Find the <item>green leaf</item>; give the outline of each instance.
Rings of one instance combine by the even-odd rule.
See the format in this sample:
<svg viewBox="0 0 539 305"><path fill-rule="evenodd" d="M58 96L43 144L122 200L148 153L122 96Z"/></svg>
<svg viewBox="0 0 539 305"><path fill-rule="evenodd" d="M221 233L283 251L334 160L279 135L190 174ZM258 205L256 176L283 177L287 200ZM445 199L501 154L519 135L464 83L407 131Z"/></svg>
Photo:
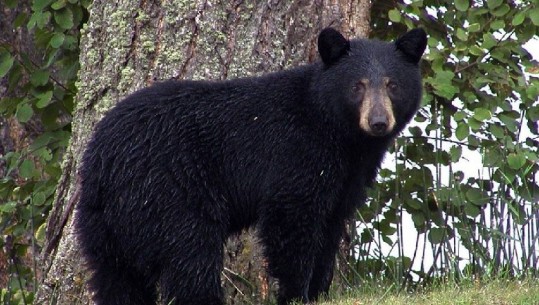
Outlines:
<svg viewBox="0 0 539 305"><path fill-rule="evenodd" d="M36 103L36 107L39 108L43 108L49 105L53 95L53 91L47 91L38 95L37 96L38 100Z"/></svg>
<svg viewBox="0 0 539 305"><path fill-rule="evenodd" d="M13 22L13 26L14 28L18 28L23 26L27 20L28 16L25 12L18 14L14 21Z"/></svg>
<svg viewBox="0 0 539 305"><path fill-rule="evenodd" d="M522 224L523 224L526 219L527 219L526 214L527 214L524 210L523 206L519 204L518 204L513 201L509 204L508 205L509 211L512 213L513 217L517 223Z"/></svg>
<svg viewBox="0 0 539 305"><path fill-rule="evenodd" d="M49 149L45 147L35 150L33 154L38 157L47 162L52 160L53 156L50 149Z"/></svg>
<svg viewBox="0 0 539 305"><path fill-rule="evenodd" d="M459 161L462 155L462 147L460 146L452 146L450 149L451 160L453 163Z"/></svg>
<svg viewBox="0 0 539 305"><path fill-rule="evenodd" d="M388 12L388 16L391 22L399 23L401 20L401 13L395 8Z"/></svg>
<svg viewBox="0 0 539 305"><path fill-rule="evenodd" d="M30 78L32 85L37 86L43 86L47 84L48 83L50 74L49 71L45 70L37 70L35 71L34 71Z"/></svg>
<svg viewBox="0 0 539 305"><path fill-rule="evenodd" d="M46 233L46 228L47 222L44 222L44 223L40 225L38 229L36 230L35 235L34 235L37 242L41 245L43 245L45 241Z"/></svg>
<svg viewBox="0 0 539 305"><path fill-rule="evenodd" d="M30 30L37 26L39 29L43 29L45 26L49 24L51 13L47 11L43 12L39 11L35 11L31 16L26 27Z"/></svg>
<svg viewBox="0 0 539 305"><path fill-rule="evenodd" d="M507 14L510 10L510 8L508 4L504 4L491 11L492 14L497 17L501 17Z"/></svg>
<svg viewBox="0 0 539 305"><path fill-rule="evenodd" d="M19 167L19 173L21 177L26 178L32 178L34 174L35 170L35 166L33 162L30 160L27 159L23 161Z"/></svg>
<svg viewBox="0 0 539 305"><path fill-rule="evenodd" d="M533 122L535 122L539 121L539 105L537 105L537 106L529 108L527 112L526 113L526 117Z"/></svg>
<svg viewBox="0 0 539 305"><path fill-rule="evenodd" d="M496 137L498 139L502 139L505 137L505 133L504 129L501 126L493 124L491 125L489 125L488 129L492 135Z"/></svg>
<svg viewBox="0 0 539 305"><path fill-rule="evenodd" d="M455 134L458 140L464 140L469 134L469 129L468 125L464 122L460 122L457 127Z"/></svg>
<svg viewBox="0 0 539 305"><path fill-rule="evenodd" d="M33 110L31 106L27 103L26 102L19 104L17 108L16 113L17 120L21 123L25 123L29 121L33 114Z"/></svg>
<svg viewBox="0 0 539 305"><path fill-rule="evenodd" d="M446 232L445 229L441 228L431 228L429 232L428 237L429 241L434 244L438 244L444 241L445 233Z"/></svg>
<svg viewBox="0 0 539 305"><path fill-rule="evenodd" d="M539 94L539 83L532 86L530 86L527 88L526 89L526 93L527 97L531 100L535 100ZM535 109L539 110L539 105L534 107Z"/></svg>
<svg viewBox="0 0 539 305"><path fill-rule="evenodd" d="M484 166L491 167L498 167L501 165L503 158L498 149L492 148L486 148L484 152Z"/></svg>
<svg viewBox="0 0 539 305"><path fill-rule="evenodd" d="M483 55L484 53L483 49L482 49L476 45L473 45L469 50L469 51L472 55L479 56Z"/></svg>
<svg viewBox="0 0 539 305"><path fill-rule="evenodd" d="M479 216L481 211L479 207L473 204L466 204L464 207L464 211L467 216L474 218L478 216Z"/></svg>
<svg viewBox="0 0 539 305"><path fill-rule="evenodd" d="M453 79L455 75L455 73L451 71L445 70L441 70L443 71L435 71L436 73L436 79L437 81L446 82L451 82Z"/></svg>
<svg viewBox="0 0 539 305"><path fill-rule="evenodd" d="M476 32L480 31L481 27L480 23L473 23L472 25L471 23L468 29L469 32Z"/></svg>
<svg viewBox="0 0 539 305"><path fill-rule="evenodd" d="M39 12L43 10L45 8L51 3L54 1L52 0L35 0L33 1L32 10L38 12Z"/></svg>
<svg viewBox="0 0 539 305"><path fill-rule="evenodd" d="M458 122L461 121L469 116L463 111L458 111L454 114L453 118Z"/></svg>
<svg viewBox="0 0 539 305"><path fill-rule="evenodd" d="M373 237L374 233L370 230L364 230L361 234L361 242L364 243L369 243L373 241Z"/></svg>
<svg viewBox="0 0 539 305"><path fill-rule="evenodd" d="M482 123L473 117L469 119L467 123L468 123L469 128L473 131L477 131L481 128L482 124Z"/></svg>
<svg viewBox="0 0 539 305"><path fill-rule="evenodd" d="M476 205L480 206L485 204L488 203L489 198L479 189L475 188L470 188L466 193L466 197L468 201Z"/></svg>
<svg viewBox="0 0 539 305"><path fill-rule="evenodd" d="M3 78L9 71L12 67L14 62L14 59L9 52L4 52L0 54L0 78Z"/></svg>
<svg viewBox="0 0 539 305"><path fill-rule="evenodd" d="M67 30L72 28L74 26L73 21L73 14L71 10L67 7L66 7L62 9L54 12L54 19L59 26L63 29Z"/></svg>
<svg viewBox="0 0 539 305"><path fill-rule="evenodd" d="M45 147L53 138L53 134L50 132L46 132L36 138L30 146L29 145L30 150L36 150L40 148Z"/></svg>
<svg viewBox="0 0 539 305"><path fill-rule="evenodd" d="M498 43L494 36L490 33L487 33L483 34L483 42L481 46L486 49L489 49L493 47Z"/></svg>
<svg viewBox="0 0 539 305"><path fill-rule="evenodd" d="M495 171L495 175L496 174L502 175L500 176L504 178L503 179L504 183L509 184L513 184L516 176L516 172L513 170L509 168L507 168L503 170L500 168Z"/></svg>
<svg viewBox="0 0 539 305"><path fill-rule="evenodd" d="M409 200L405 200L404 203L407 206L415 210L421 210L422 206L421 202L417 199L411 199Z"/></svg>
<svg viewBox="0 0 539 305"><path fill-rule="evenodd" d="M504 28L505 27L505 23L504 20L499 19L494 21L493 21L490 26L492 30L499 30Z"/></svg>
<svg viewBox="0 0 539 305"><path fill-rule="evenodd" d="M513 18L512 23L513 26L517 26L523 23L525 19L526 16L525 11L520 11L522 12L518 12Z"/></svg>
<svg viewBox="0 0 539 305"><path fill-rule="evenodd" d="M78 47L78 39L76 36L70 35L66 35L65 38L64 44L66 49L72 50L76 50Z"/></svg>
<svg viewBox="0 0 539 305"><path fill-rule="evenodd" d="M391 238L390 239L387 235L381 234L382 238L382 241L388 245L391 246L393 246L394 243Z"/></svg>
<svg viewBox="0 0 539 305"><path fill-rule="evenodd" d="M82 8L80 5L77 5L73 6L69 6L72 11L73 15L73 21L75 25L78 25L82 23L84 18L84 13Z"/></svg>
<svg viewBox="0 0 539 305"><path fill-rule="evenodd" d="M51 8L55 10L58 10L66 6L67 2L66 0L59 0L57 1L51 5Z"/></svg>
<svg viewBox="0 0 539 305"><path fill-rule="evenodd" d="M32 204L34 204L36 206L40 206L44 204L46 200L46 195L42 192L35 192L32 197Z"/></svg>
<svg viewBox="0 0 539 305"><path fill-rule="evenodd" d="M408 129L412 136L416 137L420 137L422 134L422 129L417 126L410 126L412 127L408 127L410 128Z"/></svg>
<svg viewBox="0 0 539 305"><path fill-rule="evenodd" d="M411 215L415 227L418 228L424 227L426 222L426 218L423 213L420 212L419 212L412 213L412 217Z"/></svg>
<svg viewBox="0 0 539 305"><path fill-rule="evenodd" d="M20 157L20 152L7 152L3 158L3 159L7 161L7 172L10 172L14 170L18 165L18 161Z"/></svg>
<svg viewBox="0 0 539 305"><path fill-rule="evenodd" d="M521 168L526 162L526 158L524 154L520 153L510 153L507 157L507 161L510 168L517 170Z"/></svg>
<svg viewBox="0 0 539 305"><path fill-rule="evenodd" d="M469 126L472 131L478 131L481 127L481 122L473 118L470 118L468 121L468 128Z"/></svg>
<svg viewBox="0 0 539 305"><path fill-rule="evenodd" d="M16 210L17 204L17 202L11 201L12 202L8 202L0 204L0 212L3 213L12 213Z"/></svg>
<svg viewBox="0 0 539 305"><path fill-rule="evenodd" d="M455 6L457 10L462 11L467 11L469 7L469 1L467 0L456 0L455 2Z"/></svg>
<svg viewBox="0 0 539 305"><path fill-rule="evenodd" d="M478 137L474 135L469 135L467 139L468 141L468 145L471 147L479 147L481 146ZM476 120L472 118L471 120Z"/></svg>
<svg viewBox="0 0 539 305"><path fill-rule="evenodd" d="M455 86L450 83L437 83L433 84L433 86L436 90L436 94L449 100L451 100L455 94L459 92L459 88Z"/></svg>
<svg viewBox="0 0 539 305"><path fill-rule="evenodd" d="M66 36L62 33L59 32L54 34L50 41L50 46L56 49L57 48L61 47L64 41L65 37Z"/></svg>
<svg viewBox="0 0 539 305"><path fill-rule="evenodd" d="M481 108L476 108L474 111L473 118L474 118L479 121L482 122L491 118L492 116L492 114L490 110L489 109Z"/></svg>
<svg viewBox="0 0 539 305"><path fill-rule="evenodd" d="M444 70L440 67L435 67L433 66L435 74L435 79L431 80L431 83L435 90L436 94L445 98L449 100L453 98L454 95L459 92L459 88L453 84L453 80L455 76L454 72L448 70Z"/></svg>
<svg viewBox="0 0 539 305"><path fill-rule="evenodd" d="M43 68L47 69L50 68L51 65L59 61L59 60L58 56L64 52L61 52L66 50L64 49L55 49L48 53L46 58L45 59L44 63Z"/></svg>
<svg viewBox="0 0 539 305"><path fill-rule="evenodd" d="M529 11L529 17L534 25L539 26L539 7L537 7Z"/></svg>
<svg viewBox="0 0 539 305"><path fill-rule="evenodd" d="M28 21L27 26L28 31L29 30L32 30L36 25L37 23L38 13L33 13Z"/></svg>
<svg viewBox="0 0 539 305"><path fill-rule="evenodd" d="M512 112L506 112L500 113L497 117L505 126L506 129L512 132L516 132L518 128L519 122L517 121L519 117L518 116L514 111L510 111Z"/></svg>
<svg viewBox="0 0 539 305"><path fill-rule="evenodd" d="M504 0L488 0L487 2L488 8L493 9L501 5L503 1Z"/></svg>
<svg viewBox="0 0 539 305"><path fill-rule="evenodd" d="M374 223L373 224L380 232L381 233L386 236L390 236L396 233L396 228L392 227L390 222L384 219L384 220L381 221L377 223L378 224Z"/></svg>
<svg viewBox="0 0 539 305"><path fill-rule="evenodd" d="M467 41L468 39L468 35L462 28L458 28L456 32L456 35L459 40L463 41Z"/></svg>
<svg viewBox="0 0 539 305"><path fill-rule="evenodd" d="M45 11L42 15L40 19L38 21L37 25L39 29L43 29L47 26L49 25L51 18L51 12L47 11Z"/></svg>
<svg viewBox="0 0 539 305"><path fill-rule="evenodd" d="M3 97L5 98L0 98L0 116L2 113L12 115L16 112L16 110L19 104L23 102L26 99L20 98L13 98Z"/></svg>

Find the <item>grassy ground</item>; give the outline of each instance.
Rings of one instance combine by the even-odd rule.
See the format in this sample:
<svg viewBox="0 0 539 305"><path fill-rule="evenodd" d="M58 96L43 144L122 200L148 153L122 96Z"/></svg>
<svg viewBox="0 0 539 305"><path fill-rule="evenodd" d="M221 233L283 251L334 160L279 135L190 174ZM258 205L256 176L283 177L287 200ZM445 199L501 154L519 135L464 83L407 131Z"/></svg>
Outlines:
<svg viewBox="0 0 539 305"><path fill-rule="evenodd" d="M368 305L372 304L381 305L511 305L539 305L539 280L528 280L523 282L516 280L509 281L503 280L497 280L485 284L479 283L473 283L461 285L451 284L440 285L437 287L425 289L424 291L411 293L405 292L399 292L395 289L391 288L375 287L364 288L359 291L354 292L347 296L333 297L331 302L327 302L317 303L320 305Z"/></svg>

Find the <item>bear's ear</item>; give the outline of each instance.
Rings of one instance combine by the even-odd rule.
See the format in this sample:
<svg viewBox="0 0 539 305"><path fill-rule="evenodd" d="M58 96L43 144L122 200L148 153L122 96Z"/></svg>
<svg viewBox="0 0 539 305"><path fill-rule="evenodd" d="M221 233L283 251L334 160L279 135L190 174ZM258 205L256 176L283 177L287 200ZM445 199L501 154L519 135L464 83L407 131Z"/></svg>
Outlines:
<svg viewBox="0 0 539 305"><path fill-rule="evenodd" d="M419 62L425 50L427 43L427 36L425 31L421 28L417 28L410 31L403 35L399 38L395 42L397 49L404 53L412 62L417 63Z"/></svg>
<svg viewBox="0 0 539 305"><path fill-rule="evenodd" d="M350 49L350 42L342 36L340 32L332 28L327 28L323 29L318 38L318 50L323 61L326 65L330 65L334 63L339 60L339 58L348 53Z"/></svg>

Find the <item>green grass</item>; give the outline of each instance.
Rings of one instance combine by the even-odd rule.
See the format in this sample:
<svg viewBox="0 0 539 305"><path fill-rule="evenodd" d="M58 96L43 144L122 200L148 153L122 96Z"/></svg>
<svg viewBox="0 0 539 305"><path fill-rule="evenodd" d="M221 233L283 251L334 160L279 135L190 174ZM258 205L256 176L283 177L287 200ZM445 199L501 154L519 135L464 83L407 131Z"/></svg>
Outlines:
<svg viewBox="0 0 539 305"><path fill-rule="evenodd" d="M381 305L511 305L515 304L522 305L539 305L539 280L527 280L523 281L513 280L496 280L486 283L470 283L458 285L453 283L436 285L436 287L422 289L422 291L408 292L403 291L399 292L397 288L379 286L365 287L350 293L346 296L333 296L330 301L317 303L320 305L368 305L372 304Z"/></svg>

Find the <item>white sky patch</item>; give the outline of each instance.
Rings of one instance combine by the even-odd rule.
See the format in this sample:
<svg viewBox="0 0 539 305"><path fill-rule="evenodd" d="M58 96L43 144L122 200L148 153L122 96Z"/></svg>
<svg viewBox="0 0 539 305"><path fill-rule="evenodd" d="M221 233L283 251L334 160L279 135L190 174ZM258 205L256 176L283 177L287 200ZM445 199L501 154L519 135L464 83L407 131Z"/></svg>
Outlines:
<svg viewBox="0 0 539 305"><path fill-rule="evenodd" d="M539 61L539 37L536 36L525 44L523 46L532 56L535 59L533 60Z"/></svg>

